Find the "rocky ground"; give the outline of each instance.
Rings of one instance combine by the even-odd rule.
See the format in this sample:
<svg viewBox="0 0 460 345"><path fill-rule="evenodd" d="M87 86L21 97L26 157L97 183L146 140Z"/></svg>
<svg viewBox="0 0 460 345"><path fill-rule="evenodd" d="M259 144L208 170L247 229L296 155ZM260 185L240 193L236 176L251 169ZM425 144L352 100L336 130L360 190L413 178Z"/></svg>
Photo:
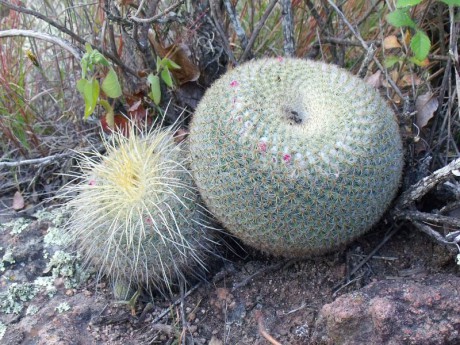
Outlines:
<svg viewBox="0 0 460 345"><path fill-rule="evenodd" d="M286 261L267 258L258 253L236 248L237 253L229 251L226 261L220 261L211 269L207 282L192 282L184 299L170 300L159 296L141 296L134 305L114 300L109 285L89 270L82 270L77 255L68 248L62 232L63 219L56 213L39 211L28 217L2 218L0 232L1 256L0 301L0 336L2 344L209 344L439 344L460 344L460 271L454 255L431 241L426 235L404 227L392 232L381 226L341 251L325 257L300 261ZM361 261L386 239L388 241L361 267L356 269Z"/></svg>

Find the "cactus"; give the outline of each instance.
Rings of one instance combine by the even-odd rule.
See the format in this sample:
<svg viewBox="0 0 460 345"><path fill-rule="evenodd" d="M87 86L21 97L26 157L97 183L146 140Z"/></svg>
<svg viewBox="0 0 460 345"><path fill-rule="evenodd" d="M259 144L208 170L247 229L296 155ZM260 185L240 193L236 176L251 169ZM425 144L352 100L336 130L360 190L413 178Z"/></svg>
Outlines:
<svg viewBox="0 0 460 345"><path fill-rule="evenodd" d="M200 266L204 267L204 259L213 247L212 235L207 225L206 215L188 169L189 164L185 142L175 144L175 128L143 130L131 126L128 138L120 132L113 133L110 139L104 139L105 155L95 152L91 154L79 154L80 173L76 173L77 184L69 184L66 188L65 195L72 196L68 203L71 215L66 227L73 241L88 263L93 265L104 275L108 275L112 281L115 292L123 290L127 293L131 287L136 288L140 285L148 288L169 289L180 280L186 278Z"/></svg>
<svg viewBox="0 0 460 345"><path fill-rule="evenodd" d="M379 220L397 192L403 165L402 143L394 114L377 92L358 78L335 66L297 59L279 58L254 61L242 65L228 72L208 89L196 110L190 128L190 145L192 174L206 205L225 228L249 245L276 256L301 257L326 253L346 244L367 231Z"/></svg>

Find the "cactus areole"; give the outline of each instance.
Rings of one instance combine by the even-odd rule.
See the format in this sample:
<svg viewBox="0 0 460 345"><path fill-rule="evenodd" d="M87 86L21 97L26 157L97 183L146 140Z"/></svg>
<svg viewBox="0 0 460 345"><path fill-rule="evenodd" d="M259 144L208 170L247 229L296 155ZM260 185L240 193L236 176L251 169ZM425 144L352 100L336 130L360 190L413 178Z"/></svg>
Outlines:
<svg viewBox="0 0 460 345"><path fill-rule="evenodd" d="M242 65L227 73L210 87L197 108L192 121L190 133L190 145L192 173L199 190L209 209L228 230L249 245L274 255L288 257L302 257L325 253L351 241L369 230L381 217L397 192L403 165L402 143L394 113L374 89L355 76L333 65L297 59L279 58L254 61Z"/></svg>

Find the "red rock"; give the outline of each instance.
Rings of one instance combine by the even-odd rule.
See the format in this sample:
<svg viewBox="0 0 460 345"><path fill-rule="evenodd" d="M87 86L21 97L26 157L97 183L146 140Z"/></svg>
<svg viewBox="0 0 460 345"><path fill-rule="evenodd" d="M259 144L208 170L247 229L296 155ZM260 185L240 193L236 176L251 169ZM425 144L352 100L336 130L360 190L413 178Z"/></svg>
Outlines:
<svg viewBox="0 0 460 345"><path fill-rule="evenodd" d="M372 283L358 291L341 296L331 303L323 306L317 319L311 343L324 345L335 344L347 345L376 344L382 345L411 344L437 345L460 344L460 277L449 275L438 274L433 276L407 280L385 280Z"/></svg>

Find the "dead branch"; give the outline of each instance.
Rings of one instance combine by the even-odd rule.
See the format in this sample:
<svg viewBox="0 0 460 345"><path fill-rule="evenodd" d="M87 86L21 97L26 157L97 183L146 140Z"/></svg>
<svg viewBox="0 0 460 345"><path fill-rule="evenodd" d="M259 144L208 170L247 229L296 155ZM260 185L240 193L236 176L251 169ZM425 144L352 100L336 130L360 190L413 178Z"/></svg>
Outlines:
<svg viewBox="0 0 460 345"><path fill-rule="evenodd" d="M234 7L233 6L230 1L231 0L224 0L225 7L231 22L236 34L238 37L240 41L243 51L246 49L248 42L244 29L242 27Z"/></svg>
<svg viewBox="0 0 460 345"><path fill-rule="evenodd" d="M274 339L266 330L264 324L262 312L260 310L256 310L254 313L255 320L257 321L258 325L258 329L260 334L273 345L281 345L281 343Z"/></svg>
<svg viewBox="0 0 460 345"><path fill-rule="evenodd" d="M54 161L56 161L62 158L66 158L71 156L73 154L71 153L65 153L61 154L58 154L41 158L33 159L23 160L12 162L0 162L0 170L1 168L10 167L17 167L27 165L46 165Z"/></svg>
<svg viewBox="0 0 460 345"><path fill-rule="evenodd" d="M361 42L360 42L356 40L347 39L334 37L322 37L321 40L322 43L328 43L344 45L349 46L362 46ZM367 45L371 45L380 46L381 42L377 40L368 40L370 41L365 41Z"/></svg>
<svg viewBox="0 0 460 345"><path fill-rule="evenodd" d="M395 227L390 231L388 232L380 243L362 260L349 272L345 278L333 287L334 294L335 294L350 283L353 277L358 271L362 267L388 242L393 236L395 234L399 231L400 227Z"/></svg>
<svg viewBox="0 0 460 345"><path fill-rule="evenodd" d="M454 249L453 246L457 246L455 242L451 242L447 240L441 235L436 231L430 227L430 226L418 221L412 221L411 223L419 230L425 233L431 237L432 238L436 240L436 242L446 247L450 250Z"/></svg>
<svg viewBox="0 0 460 345"><path fill-rule="evenodd" d="M436 185L452 177L458 176L460 167L460 158L456 159L444 167L437 170L429 176L425 177L415 184L410 187L401 195L396 203L395 210L401 210L408 207L412 205L419 200L425 195Z"/></svg>
<svg viewBox="0 0 460 345"><path fill-rule="evenodd" d="M31 15L44 21L58 29L60 31L68 35L76 41L83 45L90 43L85 40L64 26L61 25L53 20L42 14L33 10L21 6L17 6L9 2L4 0L0 0L0 4L14 11ZM98 49L100 52L111 60L121 68L128 73L138 78L137 72L127 66L118 58L114 55L107 51L101 48L95 46L91 44L94 49Z"/></svg>
<svg viewBox="0 0 460 345"><path fill-rule="evenodd" d="M242 281L233 285L232 290L232 292L240 288L245 286L255 277L264 273L268 272L272 272L280 269L285 267L295 261L287 259L289 260L284 260L278 263L274 264L273 265L264 267L258 270L254 273L247 277Z"/></svg>
<svg viewBox="0 0 460 345"><path fill-rule="evenodd" d="M413 221L416 221L439 226L443 226L449 227L460 228L460 219L452 217L436 214L422 212L414 210L406 210L402 211L398 211L394 213L397 219L401 219Z"/></svg>
<svg viewBox="0 0 460 345"><path fill-rule="evenodd" d="M372 61L375 55L376 49L374 45L372 44L371 44L364 59L358 72L358 76L359 78L363 78L366 76L370 62Z"/></svg>
<svg viewBox="0 0 460 345"><path fill-rule="evenodd" d="M347 19L343 12L342 12L332 0L326 0L329 4L334 10L342 19L349 29L353 34L359 41L364 49L365 49L368 53L370 49L368 45L361 36L360 34ZM388 71L374 55L373 60L376 65L377 65L378 69L382 71L385 75L386 79L393 89L404 102L404 109L405 111L409 109L409 101L408 97L404 96L400 89L388 74Z"/></svg>
<svg viewBox="0 0 460 345"><path fill-rule="evenodd" d="M79 61L80 61L83 55L81 50L73 45L73 44L61 38L45 33L29 30L13 29L9 29L11 30L6 30L0 31L0 38L20 36L21 37L30 37L35 38L49 42L57 45L66 50L70 53Z"/></svg>
<svg viewBox="0 0 460 345"><path fill-rule="evenodd" d="M173 326L169 325L161 324L154 324L150 325L150 330L153 331L158 331L158 332L166 334L170 336L174 334L175 334L175 330Z"/></svg>
<svg viewBox="0 0 460 345"><path fill-rule="evenodd" d="M460 66L458 50L458 41L457 30L458 26L455 25L454 10L453 6L449 6L450 30L449 50L449 54L453 62L455 71L456 90L457 96L457 105L460 109Z"/></svg>
<svg viewBox="0 0 460 345"><path fill-rule="evenodd" d="M254 44L256 39L265 23L272 11L278 0L271 0L266 9L262 17L258 22L255 27L253 32L252 33L248 43L239 61L244 62L248 57Z"/></svg>
<svg viewBox="0 0 460 345"><path fill-rule="evenodd" d="M295 52L295 47L293 33L294 23L293 25L292 5L290 0L282 0L282 21L284 41L284 52L286 56L294 56Z"/></svg>
<svg viewBox="0 0 460 345"><path fill-rule="evenodd" d="M313 17L317 23L319 27L324 27L324 24L322 19L320 15L316 9L312 1L310 0L305 0L306 5L310 12Z"/></svg>
<svg viewBox="0 0 460 345"><path fill-rule="evenodd" d="M236 66L237 62L231 49L229 41L227 36L225 33L223 28L221 24L221 19L219 9L219 5L217 1L215 0L210 0L209 6L210 5L212 21L220 37L221 37L222 43L227 54L231 62Z"/></svg>
<svg viewBox="0 0 460 345"><path fill-rule="evenodd" d="M392 216L396 219L408 221L414 225L419 230L427 234L438 243L451 249L456 249L460 250L460 248L457 242L460 242L460 238L445 237L430 226L432 224L440 227L460 229L460 219L447 216L441 214L437 214L422 212L415 210L415 202L419 200L438 184L443 182L449 178L459 176L460 174L460 157L449 164L431 174L410 187L400 196L396 203L394 208L391 212Z"/></svg>
<svg viewBox="0 0 460 345"><path fill-rule="evenodd" d="M149 18L141 18L137 17L141 9L141 5L135 15L131 16L129 19L137 23L149 24L154 22L156 21L170 12L181 6L184 2L184 0L180 0L167 8L161 13L160 13Z"/></svg>
<svg viewBox="0 0 460 345"><path fill-rule="evenodd" d="M179 298L174 301L170 306L162 311L152 322L152 324L156 324L167 315L171 312L172 308L176 306L181 304L182 301L195 291L201 286L201 283L198 283L189 290Z"/></svg>

